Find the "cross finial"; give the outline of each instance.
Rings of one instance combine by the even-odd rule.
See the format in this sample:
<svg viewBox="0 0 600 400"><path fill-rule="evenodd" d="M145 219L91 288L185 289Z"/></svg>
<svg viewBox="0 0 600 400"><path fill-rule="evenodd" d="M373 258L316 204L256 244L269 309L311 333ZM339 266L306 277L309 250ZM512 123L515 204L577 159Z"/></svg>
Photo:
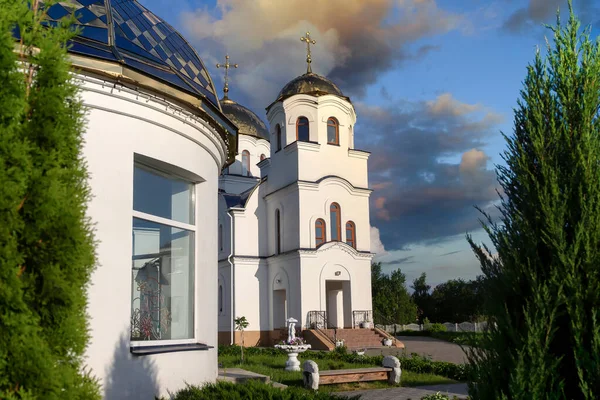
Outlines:
<svg viewBox="0 0 600 400"><path fill-rule="evenodd" d="M316 40L310 38L310 33L306 31L306 36L299 39L303 42L306 42L307 46L307 60L306 58L307 64L307 73L311 73L312 72L311 65L312 60L311 57L311 52L310 45L312 44L316 44Z"/></svg>
<svg viewBox="0 0 600 400"><path fill-rule="evenodd" d="M225 68L224 88L223 89L224 95L224 99L228 99L228 93L229 89L228 84L228 70L231 68L238 68L238 64L230 64L229 59L230 58L227 54L225 57L225 64L216 63L216 67L219 68Z"/></svg>

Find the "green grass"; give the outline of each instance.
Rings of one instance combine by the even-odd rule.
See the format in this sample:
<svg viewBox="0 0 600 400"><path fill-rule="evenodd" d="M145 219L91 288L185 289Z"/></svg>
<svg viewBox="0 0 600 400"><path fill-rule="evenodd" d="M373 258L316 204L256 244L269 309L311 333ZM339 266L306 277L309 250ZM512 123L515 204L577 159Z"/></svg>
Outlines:
<svg viewBox="0 0 600 400"><path fill-rule="evenodd" d="M240 365L240 357L233 355L229 355L219 356L219 362L223 368L241 368L270 377L272 381L279 382L288 386L302 387L302 372L297 372L285 371L284 367L288 356L284 354L278 355L260 355L250 355L246 357L244 363ZM403 369L402 373L401 386L413 386L457 383L457 381L437 375L432 374L411 372ZM372 363L351 363L339 360L313 359L318 365L320 370L341 369L349 369L375 367L380 366ZM321 387L324 391L339 391L380 388L388 388L392 386L385 382L366 382L362 383L333 385L325 385ZM309 358L299 356L299 359L301 363Z"/></svg>
<svg viewBox="0 0 600 400"><path fill-rule="evenodd" d="M479 332L441 332L419 331L401 331L396 333L399 336L426 336L435 338L453 343L460 345L471 346L476 347L480 347L479 342L483 336L483 333Z"/></svg>

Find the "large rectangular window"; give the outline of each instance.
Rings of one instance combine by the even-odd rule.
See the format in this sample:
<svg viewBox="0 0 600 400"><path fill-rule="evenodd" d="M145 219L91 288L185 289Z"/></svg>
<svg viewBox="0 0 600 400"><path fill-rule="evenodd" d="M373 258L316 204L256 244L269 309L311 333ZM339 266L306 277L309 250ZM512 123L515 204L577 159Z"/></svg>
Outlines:
<svg viewBox="0 0 600 400"><path fill-rule="evenodd" d="M194 337L194 267L195 263L194 184L152 169L136 164L134 174L133 241L132 264L131 341L144 341L190 339Z"/></svg>

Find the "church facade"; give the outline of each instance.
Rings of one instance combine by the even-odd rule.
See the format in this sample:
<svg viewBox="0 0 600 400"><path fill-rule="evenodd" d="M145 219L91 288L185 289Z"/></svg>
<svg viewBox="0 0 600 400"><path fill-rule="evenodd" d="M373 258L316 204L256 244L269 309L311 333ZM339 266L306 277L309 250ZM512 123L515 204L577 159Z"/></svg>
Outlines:
<svg viewBox="0 0 600 400"><path fill-rule="evenodd" d="M353 328L371 311L369 195L367 168L369 153L354 148L355 109L350 101L333 82L313 73L309 70L286 85L266 111L267 125L251 111L227 98L220 99L207 69L193 48L170 25L134 0L76 0L56 3L47 9L47 17L55 22L74 12L81 32L70 44L69 52L88 117L82 154L87 165L92 198L87 211L95 230L98 263L88 290L90 342L86 352L86 367L101 383L105 399L165 397L188 385L215 382L218 373L217 344L239 343L234 320L241 315L247 317L246 345L271 344L289 316L296 318L302 328L321 326Z"/></svg>
<svg viewBox="0 0 600 400"><path fill-rule="evenodd" d="M221 99L225 114L239 126L238 155L234 164L224 170L219 183L219 255L218 294L219 344L241 343L234 318L245 316L250 325L244 332L244 345L271 345L279 340L287 318L295 318L303 329L317 327L354 328L364 321L371 313L371 267L368 174L367 162L370 153L354 148L356 115L353 105L335 84L323 77L311 72L309 55L309 71L286 84L273 103L267 107L268 127L249 110L227 98Z"/></svg>

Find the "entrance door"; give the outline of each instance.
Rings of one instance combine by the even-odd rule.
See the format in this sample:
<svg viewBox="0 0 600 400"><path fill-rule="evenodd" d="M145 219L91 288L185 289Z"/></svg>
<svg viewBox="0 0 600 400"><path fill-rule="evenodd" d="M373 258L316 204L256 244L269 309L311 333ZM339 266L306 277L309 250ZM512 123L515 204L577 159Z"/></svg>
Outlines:
<svg viewBox="0 0 600 400"><path fill-rule="evenodd" d="M326 281L326 303L328 323L328 328L344 328L344 295L342 281Z"/></svg>
<svg viewBox="0 0 600 400"><path fill-rule="evenodd" d="M273 325L274 329L286 328L287 310L287 298L285 289L278 290L273 290Z"/></svg>

